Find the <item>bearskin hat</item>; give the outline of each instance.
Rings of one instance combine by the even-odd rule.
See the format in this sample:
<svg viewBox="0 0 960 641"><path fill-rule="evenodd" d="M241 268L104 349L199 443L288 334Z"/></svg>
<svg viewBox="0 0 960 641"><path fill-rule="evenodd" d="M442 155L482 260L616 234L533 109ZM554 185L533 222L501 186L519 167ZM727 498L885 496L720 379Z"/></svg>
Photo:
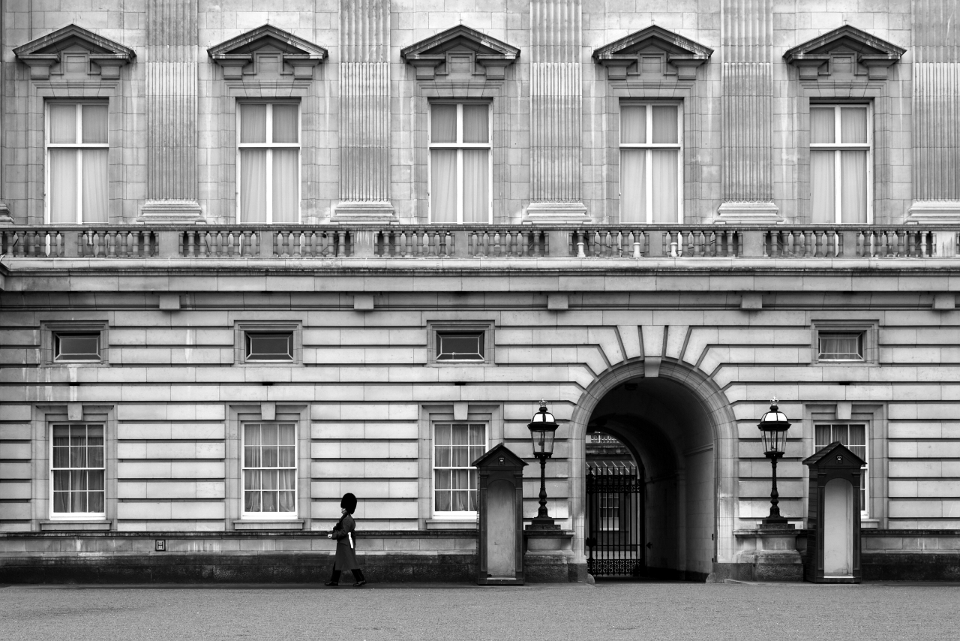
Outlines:
<svg viewBox="0 0 960 641"><path fill-rule="evenodd" d="M351 493L346 493L342 498L340 506L345 509L349 514L353 514L357 506L357 499L355 495Z"/></svg>

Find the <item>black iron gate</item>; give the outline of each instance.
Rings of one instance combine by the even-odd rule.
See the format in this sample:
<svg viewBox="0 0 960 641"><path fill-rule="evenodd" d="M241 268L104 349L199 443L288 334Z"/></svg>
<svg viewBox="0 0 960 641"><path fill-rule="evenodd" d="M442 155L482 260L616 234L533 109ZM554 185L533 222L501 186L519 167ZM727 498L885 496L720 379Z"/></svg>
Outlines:
<svg viewBox="0 0 960 641"><path fill-rule="evenodd" d="M602 467L588 464L586 474L586 550L588 565L588 572L594 576L639 576L643 565L643 485L640 473L635 466Z"/></svg>

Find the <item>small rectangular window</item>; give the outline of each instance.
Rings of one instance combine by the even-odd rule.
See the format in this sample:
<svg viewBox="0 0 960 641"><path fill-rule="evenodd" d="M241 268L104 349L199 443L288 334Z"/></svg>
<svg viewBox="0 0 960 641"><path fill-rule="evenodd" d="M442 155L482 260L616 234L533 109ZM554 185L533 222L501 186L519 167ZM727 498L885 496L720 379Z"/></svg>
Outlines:
<svg viewBox="0 0 960 641"><path fill-rule="evenodd" d="M292 423L248 423L243 425L242 459L243 463L243 516L274 516L295 517L297 501L297 458L296 425Z"/></svg>
<svg viewBox="0 0 960 641"><path fill-rule="evenodd" d="M54 361L60 362L73 361L88 361L97 362L101 361L101 332L53 332Z"/></svg>
<svg viewBox="0 0 960 641"><path fill-rule="evenodd" d="M69 516L100 517L105 515L105 482L104 429L103 424L54 424L52 428L51 484L52 516Z"/></svg>
<svg viewBox="0 0 960 641"><path fill-rule="evenodd" d="M480 361L484 360L484 332L444 332L437 332L437 351L436 356L437 360L461 360Z"/></svg>
<svg viewBox="0 0 960 641"><path fill-rule="evenodd" d="M818 355L818 361L864 361L863 341L864 333L860 332L819 332L818 337L819 346Z"/></svg>
<svg viewBox="0 0 960 641"><path fill-rule="evenodd" d="M482 423L439 423L434 425L434 514L452 516L462 516L477 512L477 470L471 464L486 452L486 425Z"/></svg>
<svg viewBox="0 0 960 641"><path fill-rule="evenodd" d="M245 361L293 361L293 332L245 332Z"/></svg>

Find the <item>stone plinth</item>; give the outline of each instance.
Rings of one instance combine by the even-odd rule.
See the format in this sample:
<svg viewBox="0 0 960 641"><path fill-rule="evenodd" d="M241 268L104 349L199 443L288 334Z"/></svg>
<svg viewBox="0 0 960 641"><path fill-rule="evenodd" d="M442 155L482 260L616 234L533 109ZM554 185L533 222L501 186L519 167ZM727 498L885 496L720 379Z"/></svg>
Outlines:
<svg viewBox="0 0 960 641"><path fill-rule="evenodd" d="M776 525L761 524L756 533L756 548L740 553L739 563L752 566L751 579L759 581L803 581L803 563L797 547L797 538L798 532L792 524Z"/></svg>
<svg viewBox="0 0 960 641"><path fill-rule="evenodd" d="M572 548L573 532L561 530L558 525L555 529L528 527L524 529L524 569L526 581L533 583L586 582L586 563L577 563Z"/></svg>

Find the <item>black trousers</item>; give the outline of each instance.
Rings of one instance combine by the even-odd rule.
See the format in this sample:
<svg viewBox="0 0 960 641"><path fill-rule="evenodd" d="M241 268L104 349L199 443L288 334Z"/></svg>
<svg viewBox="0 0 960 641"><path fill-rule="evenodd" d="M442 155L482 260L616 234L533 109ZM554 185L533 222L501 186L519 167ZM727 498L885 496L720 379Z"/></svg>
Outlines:
<svg viewBox="0 0 960 641"><path fill-rule="evenodd" d="M361 569L353 569L352 572L356 582L360 582L365 581L365 579ZM339 582L341 571L334 569L332 572L331 577L329 582L334 584Z"/></svg>

